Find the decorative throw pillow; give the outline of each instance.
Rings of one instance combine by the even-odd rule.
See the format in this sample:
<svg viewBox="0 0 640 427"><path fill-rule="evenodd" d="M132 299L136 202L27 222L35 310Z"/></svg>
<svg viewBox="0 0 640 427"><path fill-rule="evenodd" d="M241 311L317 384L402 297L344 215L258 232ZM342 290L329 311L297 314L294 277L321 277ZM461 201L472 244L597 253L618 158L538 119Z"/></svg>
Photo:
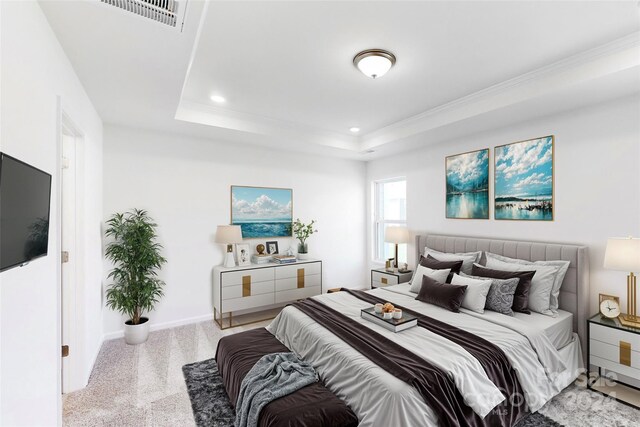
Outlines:
<svg viewBox="0 0 640 427"><path fill-rule="evenodd" d="M466 274L471 274L472 266L474 262L479 262L482 253L481 251L464 253L448 253L437 251L426 246L424 250L424 255L428 257L429 256L439 261L455 261L462 260L463 263L460 271Z"/></svg>
<svg viewBox="0 0 640 427"><path fill-rule="evenodd" d="M519 280L514 297L512 308L513 311L530 314L530 310L528 309L529 295L532 280L537 271L524 271L520 272L516 271L507 271L491 269L474 263L472 270L472 275L476 276L500 279L505 279L518 278Z"/></svg>
<svg viewBox="0 0 640 427"><path fill-rule="evenodd" d="M467 286L462 286L447 284L433 280L433 279L427 276L423 276L421 288L416 300L436 305L454 312L459 312L459 308L462 302Z"/></svg>
<svg viewBox="0 0 640 427"><path fill-rule="evenodd" d="M487 262L490 259L507 263L511 263L529 266L533 265L558 267L558 270L555 276L550 298L550 309L556 314L559 306L559 299L558 301L561 286L570 264L570 261L557 260L545 261L537 261L533 262L524 260L511 258L487 252L486 257L487 255Z"/></svg>
<svg viewBox="0 0 640 427"><path fill-rule="evenodd" d="M507 262L496 259L493 254L487 253L487 267L507 271L536 271L531 283L528 307L530 310L554 317L557 313L551 310L551 296L555 281L560 268L559 266L547 265L531 263L527 264Z"/></svg>
<svg viewBox="0 0 640 427"><path fill-rule="evenodd" d="M412 279L411 284L410 291L415 293L419 292L422 285L422 276L428 276L439 282L446 282L447 278L450 273L450 269L435 270L421 265L418 265Z"/></svg>
<svg viewBox="0 0 640 427"><path fill-rule="evenodd" d="M458 274L462 266L463 260L453 261L439 261L427 254L427 257L421 256L420 261L420 265L436 270L446 269L450 269L451 273L449 275L446 282L450 283L453 274Z"/></svg>
<svg viewBox="0 0 640 427"><path fill-rule="evenodd" d="M519 278L503 279L490 278L492 283L486 298L485 309L511 316L515 315L512 309L515 293L519 282ZM477 276L471 276L461 273L461 277L466 277L474 279L483 279L483 277Z"/></svg>
<svg viewBox="0 0 640 427"><path fill-rule="evenodd" d="M492 285L492 279L475 279L461 276L456 274L452 277L451 285L467 286L461 305L463 307L478 313L483 314L488 293Z"/></svg>

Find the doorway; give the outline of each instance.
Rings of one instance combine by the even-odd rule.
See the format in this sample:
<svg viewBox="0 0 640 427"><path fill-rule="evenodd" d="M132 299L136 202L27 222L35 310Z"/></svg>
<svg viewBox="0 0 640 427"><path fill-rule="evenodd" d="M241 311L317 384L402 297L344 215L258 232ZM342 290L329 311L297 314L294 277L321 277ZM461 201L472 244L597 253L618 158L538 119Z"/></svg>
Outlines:
<svg viewBox="0 0 640 427"><path fill-rule="evenodd" d="M63 111L61 115L60 154L60 221L61 263L60 273L61 289L61 343L62 347L61 380L61 390L63 394L84 388L82 363L84 350L82 329L83 321L82 317L83 285L83 241L82 237L83 221L83 154L84 150L83 135Z"/></svg>

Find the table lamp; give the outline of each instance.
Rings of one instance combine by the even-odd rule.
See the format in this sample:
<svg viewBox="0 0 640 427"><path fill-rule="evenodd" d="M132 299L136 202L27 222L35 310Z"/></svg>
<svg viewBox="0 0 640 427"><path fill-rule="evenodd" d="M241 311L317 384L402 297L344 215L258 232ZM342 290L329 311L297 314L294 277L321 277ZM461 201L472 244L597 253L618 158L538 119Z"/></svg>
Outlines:
<svg viewBox="0 0 640 427"><path fill-rule="evenodd" d="M238 243L242 243L242 236L241 227L236 225L218 225L216 233L215 242L218 243L227 245L227 249L224 267L229 268L235 267L235 262L233 254L233 244Z"/></svg>
<svg viewBox="0 0 640 427"><path fill-rule="evenodd" d="M609 238L607 243L604 262L604 267L608 269L618 270L630 272L627 278L627 313L619 316L620 323L626 326L640 328L640 318L637 314L636 310L637 306L637 298L636 277L633 273L640 271L640 238Z"/></svg>
<svg viewBox="0 0 640 427"><path fill-rule="evenodd" d="M409 233L407 228L402 226L390 226L385 229L384 239L386 243L390 243L395 244L395 256L394 267L398 268L398 244L404 244L409 242Z"/></svg>

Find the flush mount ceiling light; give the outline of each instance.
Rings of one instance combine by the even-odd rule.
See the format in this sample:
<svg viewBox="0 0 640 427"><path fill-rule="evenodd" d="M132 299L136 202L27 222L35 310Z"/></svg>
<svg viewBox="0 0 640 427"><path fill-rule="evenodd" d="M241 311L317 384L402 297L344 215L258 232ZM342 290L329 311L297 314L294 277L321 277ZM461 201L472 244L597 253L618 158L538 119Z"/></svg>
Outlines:
<svg viewBox="0 0 640 427"><path fill-rule="evenodd" d="M368 49L357 54L353 59L353 64L364 74L368 77L375 79L380 77L387 73L391 67L396 63L396 57L391 52L380 49Z"/></svg>
<svg viewBox="0 0 640 427"><path fill-rule="evenodd" d="M360 130L360 128L356 127L351 127L349 130L353 133L358 133Z"/></svg>

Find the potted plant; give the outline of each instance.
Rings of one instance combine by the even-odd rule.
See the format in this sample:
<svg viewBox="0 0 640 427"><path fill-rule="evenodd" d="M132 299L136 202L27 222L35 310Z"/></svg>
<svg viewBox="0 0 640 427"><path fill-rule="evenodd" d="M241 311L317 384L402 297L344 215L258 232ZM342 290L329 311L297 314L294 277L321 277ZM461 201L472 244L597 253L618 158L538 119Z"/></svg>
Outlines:
<svg viewBox="0 0 640 427"><path fill-rule="evenodd" d="M306 241L311 235L318 231L317 229L314 229L315 220L313 220L308 224L304 224L298 218L293 224L293 232L296 237L299 241L298 246L298 259L306 259L308 255L308 247Z"/></svg>
<svg viewBox="0 0 640 427"><path fill-rule="evenodd" d="M162 289L165 283L156 277L158 272L166 260L160 253L162 246L156 242L156 225L145 210L134 209L128 212L114 214L107 222L106 237L111 239L106 248L105 256L116 265L108 275L108 279L113 279L106 292L107 306L129 317L125 324L125 340L127 344L138 344L146 341L149 333L149 319L142 316L143 312L150 312L163 294Z"/></svg>

